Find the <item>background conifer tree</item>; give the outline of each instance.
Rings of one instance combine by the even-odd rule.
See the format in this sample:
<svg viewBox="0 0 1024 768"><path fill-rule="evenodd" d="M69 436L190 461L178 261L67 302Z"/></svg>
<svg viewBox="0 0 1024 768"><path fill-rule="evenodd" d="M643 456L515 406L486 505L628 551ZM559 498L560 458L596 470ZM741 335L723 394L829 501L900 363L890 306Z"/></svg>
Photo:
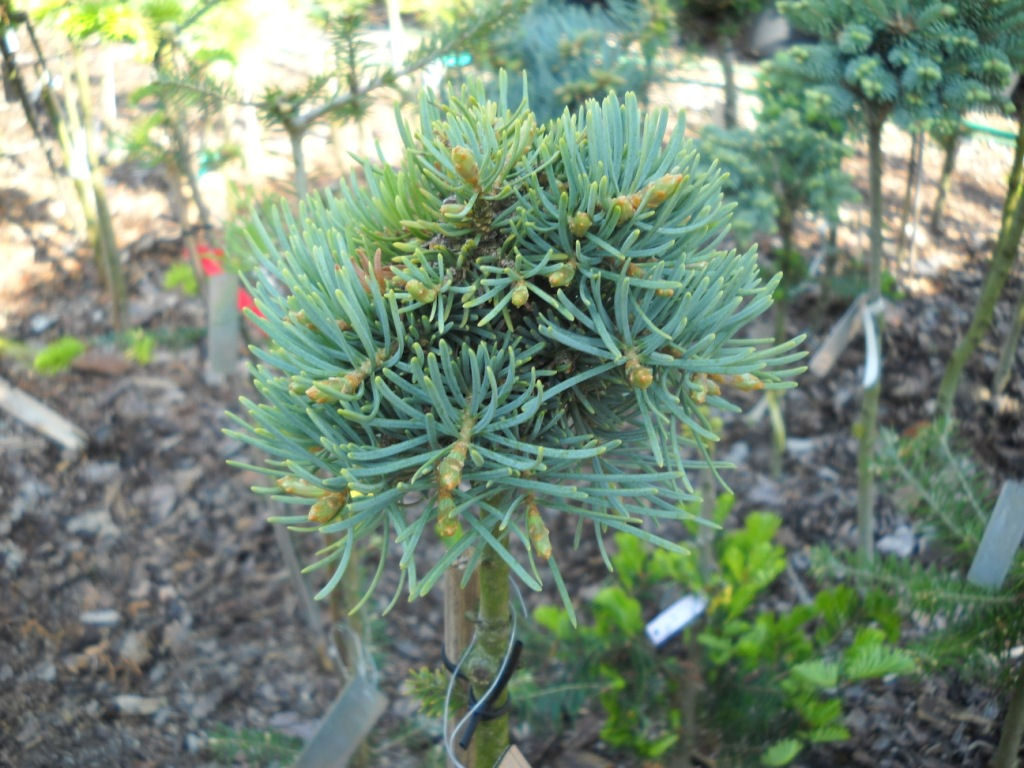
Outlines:
<svg viewBox="0 0 1024 768"><path fill-rule="evenodd" d="M557 116L566 108L575 112L590 98L602 98L610 91L621 95L632 90L643 104L650 88L665 76L664 66L658 61L658 52L668 41L669 18L659 0L612 0L587 6L562 0L536 0L522 18L500 30L484 45L483 62L489 72L524 71L530 81L530 107L541 123ZM489 91L492 96L496 93L496 81ZM514 82L512 97L519 96Z"/></svg>
<svg viewBox="0 0 1024 768"><path fill-rule="evenodd" d="M881 351L881 314L879 310L883 253L882 166L881 133L886 120L893 119L904 125L919 125L930 119L962 113L975 106L999 103L1014 69L1005 50L979 37L978 17L955 4L925 0L866 0L854 4L835 0L780 0L777 7L797 28L818 38L820 42L793 48L786 59L795 74L802 76L812 92L808 97L866 130L869 158L870 247L867 298L875 318ZM876 439L881 376L865 390L859 422L858 479L858 533L860 554L866 561L873 558L875 484L871 463ZM971 3L972 11L982 6Z"/></svg>

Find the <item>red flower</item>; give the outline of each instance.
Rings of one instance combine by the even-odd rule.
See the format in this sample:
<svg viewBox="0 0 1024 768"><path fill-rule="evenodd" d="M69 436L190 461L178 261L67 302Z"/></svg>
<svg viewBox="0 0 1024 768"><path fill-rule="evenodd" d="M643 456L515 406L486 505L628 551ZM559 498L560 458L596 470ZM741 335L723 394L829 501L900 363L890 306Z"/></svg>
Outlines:
<svg viewBox="0 0 1024 768"><path fill-rule="evenodd" d="M214 248L204 244L197 245L197 252L200 257L201 267L205 275L210 276L222 273L224 271L223 264L223 250L219 248Z"/></svg>
<svg viewBox="0 0 1024 768"><path fill-rule="evenodd" d="M224 273L223 257L224 253L223 249L211 247L200 243L197 247L197 252L200 256L200 264L205 275L211 276ZM256 306L252 295L241 285L238 289L236 305L240 313L244 314L244 310L248 308L259 317L264 317L263 313Z"/></svg>
<svg viewBox="0 0 1024 768"><path fill-rule="evenodd" d="M260 309L256 306L253 298L249 292L243 287L239 285L237 296L237 308L243 315L246 308L250 309L256 316L263 318L264 316Z"/></svg>

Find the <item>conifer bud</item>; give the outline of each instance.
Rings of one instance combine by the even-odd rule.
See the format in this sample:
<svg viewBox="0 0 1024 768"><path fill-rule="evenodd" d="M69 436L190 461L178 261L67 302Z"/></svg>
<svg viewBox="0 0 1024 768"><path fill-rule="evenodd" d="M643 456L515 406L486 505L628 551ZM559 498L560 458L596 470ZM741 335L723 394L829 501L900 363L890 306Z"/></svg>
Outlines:
<svg viewBox="0 0 1024 768"><path fill-rule="evenodd" d="M288 495L292 495L318 499L326 493L324 489L304 479L294 476L288 475L280 477L275 481L275 485Z"/></svg>
<svg viewBox="0 0 1024 768"><path fill-rule="evenodd" d="M650 184L648 190L647 204L651 209L656 208L668 199L680 186L686 180L683 174L673 173L675 174L666 174Z"/></svg>
<svg viewBox="0 0 1024 768"><path fill-rule="evenodd" d="M571 261L566 261L557 269L547 276L549 283L552 288L560 288L570 285L575 275L576 269L575 263Z"/></svg>
<svg viewBox="0 0 1024 768"><path fill-rule="evenodd" d="M306 396L314 402L323 404L336 402L340 399L335 393L328 390L335 390L340 391L344 383L341 378L335 377L316 381L305 391Z"/></svg>
<svg viewBox="0 0 1024 768"><path fill-rule="evenodd" d="M543 560L548 561L552 554L552 549L549 530L543 520L538 507L532 495L527 498L527 531L535 552Z"/></svg>
<svg viewBox="0 0 1024 768"><path fill-rule="evenodd" d="M462 471L464 467L468 446L466 442L460 439L453 446L449 452L441 462L438 469L438 479L441 489L450 492L456 489L461 481Z"/></svg>
<svg viewBox="0 0 1024 768"><path fill-rule="evenodd" d="M709 378L713 381L724 386L732 387L744 391L758 391L764 389L764 381L752 373L742 373L740 374L710 374Z"/></svg>
<svg viewBox="0 0 1024 768"><path fill-rule="evenodd" d="M438 494L437 506L438 514L435 530L440 538L447 541L459 537L462 531L460 523L455 515L455 503L450 491L440 488Z"/></svg>
<svg viewBox="0 0 1024 768"><path fill-rule="evenodd" d="M653 382L653 372L649 367L642 365L634 356L626 360L625 371L627 379L632 387L636 389L647 389Z"/></svg>
<svg viewBox="0 0 1024 768"><path fill-rule="evenodd" d="M582 238L590 228L592 224L592 219L585 211L579 211L569 220L569 228L572 234L577 238Z"/></svg>
<svg viewBox="0 0 1024 768"><path fill-rule="evenodd" d="M479 185L479 170L475 159L471 151L467 148L463 146L456 146L452 148L451 156L457 172L461 178L469 184L475 187Z"/></svg>
<svg viewBox="0 0 1024 768"><path fill-rule="evenodd" d="M418 280L414 279L408 281L405 286L406 290L413 299L421 303L425 304L433 302L437 295L437 289L432 287L428 286Z"/></svg>
<svg viewBox="0 0 1024 768"><path fill-rule="evenodd" d="M524 281L519 281L513 289L510 301L515 307L522 307L529 301L529 291L527 286Z"/></svg>
<svg viewBox="0 0 1024 768"><path fill-rule="evenodd" d="M337 517L341 510L347 502L349 497L349 493L347 489L339 492L329 492L325 494L310 507L308 517L309 521L321 524L325 524L330 522Z"/></svg>
<svg viewBox="0 0 1024 768"><path fill-rule="evenodd" d="M622 224L630 220L634 214L636 206L633 203L632 199L628 196L622 195L612 199L611 212L616 218L616 224Z"/></svg>

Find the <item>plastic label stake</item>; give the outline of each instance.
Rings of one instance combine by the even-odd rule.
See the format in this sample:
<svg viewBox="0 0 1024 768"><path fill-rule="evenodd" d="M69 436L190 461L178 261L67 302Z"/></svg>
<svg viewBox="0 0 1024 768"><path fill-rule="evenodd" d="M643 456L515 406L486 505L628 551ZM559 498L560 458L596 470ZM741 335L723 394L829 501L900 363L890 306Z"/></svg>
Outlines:
<svg viewBox="0 0 1024 768"><path fill-rule="evenodd" d="M968 581L979 586L997 589L1002 586L1024 537L1024 482L1009 480L1004 483L967 576Z"/></svg>
<svg viewBox="0 0 1024 768"><path fill-rule="evenodd" d="M808 366L811 373L819 378L823 378L831 369L843 351L861 328L863 308L866 304L866 296L862 293L850 306L838 320L813 356Z"/></svg>
<svg viewBox="0 0 1024 768"><path fill-rule="evenodd" d="M881 299L869 305L865 305L862 310L862 321L865 337L865 366L863 376L863 388L868 389L877 384L881 371L881 359L878 327L875 322L875 314L884 311L884 303Z"/></svg>
<svg viewBox="0 0 1024 768"><path fill-rule="evenodd" d="M649 639L655 646L659 646L697 618L705 610L708 600L701 596L691 594L682 597L652 619L646 626L645 631Z"/></svg>
<svg viewBox="0 0 1024 768"><path fill-rule="evenodd" d="M208 279L208 323L206 377L210 384L219 384L230 378L236 371L239 347L241 339L237 307L238 277L231 271L223 271L217 274L210 275Z"/></svg>
<svg viewBox="0 0 1024 768"><path fill-rule="evenodd" d="M387 707L387 699L372 680L363 674L357 674L347 684L326 715L313 738L307 743L294 768L345 768L359 745L363 742Z"/></svg>

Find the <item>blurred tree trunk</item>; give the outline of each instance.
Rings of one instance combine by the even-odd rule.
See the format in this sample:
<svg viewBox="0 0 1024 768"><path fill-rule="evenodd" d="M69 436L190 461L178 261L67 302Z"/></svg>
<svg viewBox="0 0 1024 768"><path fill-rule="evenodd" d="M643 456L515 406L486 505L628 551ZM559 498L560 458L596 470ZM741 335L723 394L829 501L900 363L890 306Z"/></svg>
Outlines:
<svg viewBox="0 0 1024 768"><path fill-rule="evenodd" d="M1024 165L1024 91L1019 82L1013 96L1017 109L1018 129L1015 153L1002 215L1001 227L990 265L970 324L951 356L939 386L938 397L938 414L946 418L951 417L956 392L967 363L990 326L997 301L1017 259L1021 236L1024 231L1024 175L1021 170Z"/></svg>

